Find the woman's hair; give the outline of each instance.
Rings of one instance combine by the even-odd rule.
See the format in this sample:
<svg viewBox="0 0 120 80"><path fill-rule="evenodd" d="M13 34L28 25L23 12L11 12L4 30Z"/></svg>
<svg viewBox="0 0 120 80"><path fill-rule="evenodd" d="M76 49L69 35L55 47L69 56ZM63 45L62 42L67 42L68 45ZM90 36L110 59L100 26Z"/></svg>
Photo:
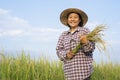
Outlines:
<svg viewBox="0 0 120 80"><path fill-rule="evenodd" d="M78 14L79 18L80 20L81 18L81 22L77 25L79 25L79 27L83 27L83 22L80 14L76 12L72 12L67 15L67 20L68 18L68 16L72 13L74 13ZM68 27L70 27L69 23L68 25L67 23Z"/></svg>

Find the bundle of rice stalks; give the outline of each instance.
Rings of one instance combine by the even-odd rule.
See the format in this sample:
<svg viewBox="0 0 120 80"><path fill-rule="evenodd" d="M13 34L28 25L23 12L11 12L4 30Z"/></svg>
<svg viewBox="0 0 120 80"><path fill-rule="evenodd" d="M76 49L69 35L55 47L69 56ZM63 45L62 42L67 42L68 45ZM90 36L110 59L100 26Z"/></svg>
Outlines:
<svg viewBox="0 0 120 80"><path fill-rule="evenodd" d="M100 51L105 51L106 49L105 42L102 38L102 36L103 36L105 35L101 32L103 31L107 28L106 27L105 25L99 25L97 26L96 27L96 28L88 34L87 35L87 39L90 41L95 42L96 46L99 50ZM80 43L76 46L77 47L73 49L72 52L74 54L76 54L81 47L82 44Z"/></svg>

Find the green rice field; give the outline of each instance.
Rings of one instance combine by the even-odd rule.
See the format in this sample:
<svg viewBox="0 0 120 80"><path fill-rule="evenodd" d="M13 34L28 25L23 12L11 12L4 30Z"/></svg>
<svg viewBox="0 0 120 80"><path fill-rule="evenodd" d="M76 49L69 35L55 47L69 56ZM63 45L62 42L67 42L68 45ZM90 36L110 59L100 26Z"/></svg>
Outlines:
<svg viewBox="0 0 120 80"><path fill-rule="evenodd" d="M29 55L25 55L23 52L20 56L15 57L15 58L11 56L4 56L2 52L0 55L1 55L0 64L0 80L65 80L64 75L64 73L62 67L62 62L58 61L51 61L44 57L42 58L41 56L39 59L35 60L36 59L31 59ZM120 80L120 64L105 63L101 62L103 63L95 64L94 62L93 66L94 64L94 72L92 76L92 80Z"/></svg>

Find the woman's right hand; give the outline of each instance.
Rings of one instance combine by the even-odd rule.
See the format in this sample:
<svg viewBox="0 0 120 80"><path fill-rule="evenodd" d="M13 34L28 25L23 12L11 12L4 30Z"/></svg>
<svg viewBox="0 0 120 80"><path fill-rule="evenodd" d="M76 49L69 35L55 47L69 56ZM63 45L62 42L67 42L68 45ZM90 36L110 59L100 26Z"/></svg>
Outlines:
<svg viewBox="0 0 120 80"><path fill-rule="evenodd" d="M88 42L87 36L86 35L82 35L80 38L80 42L84 44L87 44Z"/></svg>
<svg viewBox="0 0 120 80"><path fill-rule="evenodd" d="M72 59L74 56L74 54L70 51L68 51L67 54L66 54L68 59Z"/></svg>

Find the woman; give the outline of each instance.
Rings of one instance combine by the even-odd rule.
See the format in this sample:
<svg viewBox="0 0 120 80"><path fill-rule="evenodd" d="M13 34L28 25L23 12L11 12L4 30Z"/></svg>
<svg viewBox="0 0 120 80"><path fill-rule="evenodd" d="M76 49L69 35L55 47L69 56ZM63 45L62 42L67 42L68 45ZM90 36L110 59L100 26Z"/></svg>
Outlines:
<svg viewBox="0 0 120 80"><path fill-rule="evenodd" d="M69 30L68 31L64 31L59 38L58 43L56 48L57 54L61 61L63 61L63 64L65 76L66 80L90 80L90 77L93 71L93 65L92 67L93 58L93 54L92 54L95 48L95 44L92 42L88 40L87 41L86 34L88 34L90 32L88 28L84 27L84 26L86 23L88 19L88 15L87 17L86 13L79 9L75 8L70 8L65 10L61 13L60 18L60 20L64 25L69 27ZM72 53L72 49L74 49L80 42L82 45L82 46L75 55Z"/></svg>

